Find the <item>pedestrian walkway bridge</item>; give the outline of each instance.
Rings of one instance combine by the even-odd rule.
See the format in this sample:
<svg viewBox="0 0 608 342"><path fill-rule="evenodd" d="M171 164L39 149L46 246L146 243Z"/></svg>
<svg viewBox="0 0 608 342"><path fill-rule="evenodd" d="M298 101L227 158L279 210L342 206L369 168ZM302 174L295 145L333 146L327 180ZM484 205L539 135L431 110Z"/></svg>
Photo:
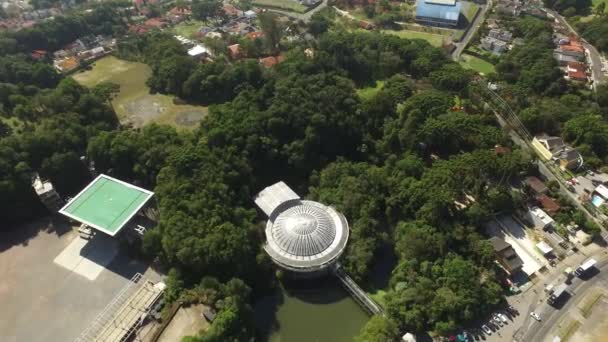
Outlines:
<svg viewBox="0 0 608 342"><path fill-rule="evenodd" d="M360 288L356 282L342 269L340 264L338 262L334 268L334 273L340 280L345 289L349 292L358 304L363 308L370 314L375 315L385 315L383 308L379 305L371 298L368 295L364 290Z"/></svg>

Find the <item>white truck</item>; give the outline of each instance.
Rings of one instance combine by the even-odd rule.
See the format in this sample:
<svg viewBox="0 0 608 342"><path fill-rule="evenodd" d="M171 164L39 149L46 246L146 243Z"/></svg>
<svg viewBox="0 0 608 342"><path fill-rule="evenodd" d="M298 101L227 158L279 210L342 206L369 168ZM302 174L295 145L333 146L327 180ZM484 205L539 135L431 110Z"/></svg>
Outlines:
<svg viewBox="0 0 608 342"><path fill-rule="evenodd" d="M582 264L578 267L576 268L575 273L579 277L595 266L597 262L595 259L591 258L587 260Z"/></svg>
<svg viewBox="0 0 608 342"><path fill-rule="evenodd" d="M566 291L568 287L568 285L564 283L563 283L554 288L554 289L546 301L550 304L554 304Z"/></svg>

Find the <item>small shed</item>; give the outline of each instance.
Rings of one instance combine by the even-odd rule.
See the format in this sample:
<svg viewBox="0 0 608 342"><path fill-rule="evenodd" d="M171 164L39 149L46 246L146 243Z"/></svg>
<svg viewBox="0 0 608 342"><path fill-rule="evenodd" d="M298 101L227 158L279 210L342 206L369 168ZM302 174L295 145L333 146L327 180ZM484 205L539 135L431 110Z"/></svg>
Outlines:
<svg viewBox="0 0 608 342"><path fill-rule="evenodd" d="M256 12L252 10L249 10L244 12L244 16L248 19L253 19L257 16Z"/></svg>
<svg viewBox="0 0 608 342"><path fill-rule="evenodd" d="M536 246L541 252L545 256L553 252L553 248L543 241L540 242L536 244Z"/></svg>

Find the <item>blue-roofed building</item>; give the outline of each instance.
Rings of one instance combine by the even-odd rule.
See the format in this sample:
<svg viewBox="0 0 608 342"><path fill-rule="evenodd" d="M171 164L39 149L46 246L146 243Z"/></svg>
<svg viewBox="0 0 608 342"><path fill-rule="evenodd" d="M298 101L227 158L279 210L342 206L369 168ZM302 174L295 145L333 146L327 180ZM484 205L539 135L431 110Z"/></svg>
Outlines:
<svg viewBox="0 0 608 342"><path fill-rule="evenodd" d="M456 0L417 0L416 5L416 21L421 24L434 26L455 27L458 25L461 7L461 3Z"/></svg>

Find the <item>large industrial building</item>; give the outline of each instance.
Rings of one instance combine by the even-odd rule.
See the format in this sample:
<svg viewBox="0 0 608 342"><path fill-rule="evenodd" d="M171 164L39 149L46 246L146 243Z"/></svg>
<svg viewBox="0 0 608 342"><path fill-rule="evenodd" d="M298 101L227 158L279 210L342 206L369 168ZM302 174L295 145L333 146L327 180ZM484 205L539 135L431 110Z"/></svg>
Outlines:
<svg viewBox="0 0 608 342"><path fill-rule="evenodd" d="M274 262L282 268L291 272L295 275L309 277L326 273L337 261L344 251L348 240L349 232L348 223L344 216L333 208L314 201L303 200L282 181L262 190L255 198L255 203L269 218L266 226L265 233L267 240L264 248Z"/></svg>
<svg viewBox="0 0 608 342"><path fill-rule="evenodd" d="M416 21L421 24L433 26L450 27L454 27L458 26L461 7L461 3L457 0L416 0Z"/></svg>

